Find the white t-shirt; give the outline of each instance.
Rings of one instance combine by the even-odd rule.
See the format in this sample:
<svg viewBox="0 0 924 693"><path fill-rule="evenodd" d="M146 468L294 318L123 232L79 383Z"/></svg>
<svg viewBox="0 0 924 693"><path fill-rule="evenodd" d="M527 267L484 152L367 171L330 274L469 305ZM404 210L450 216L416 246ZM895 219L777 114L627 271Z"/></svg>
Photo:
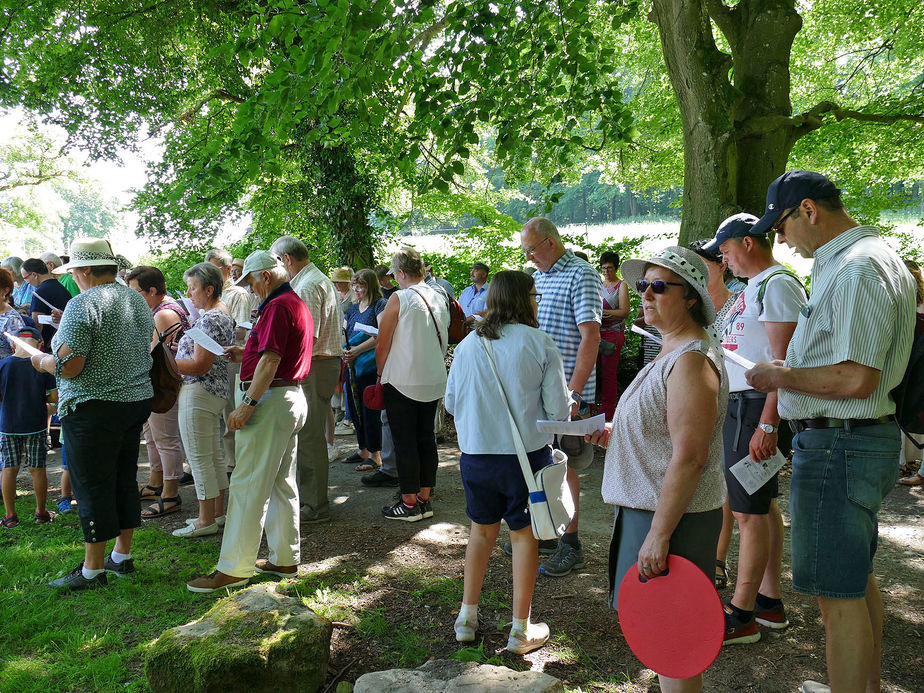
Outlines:
<svg viewBox="0 0 924 693"><path fill-rule="evenodd" d="M800 310L807 300L807 296L799 281L787 274L781 272L768 279L763 296L763 311L759 314L758 294L761 286L769 275L782 269L781 265L773 265L749 280L748 284L726 316L722 339L722 347L754 362L774 360L764 322L797 322ZM742 366L727 360L726 365L729 377L729 392L753 389L747 384Z"/></svg>

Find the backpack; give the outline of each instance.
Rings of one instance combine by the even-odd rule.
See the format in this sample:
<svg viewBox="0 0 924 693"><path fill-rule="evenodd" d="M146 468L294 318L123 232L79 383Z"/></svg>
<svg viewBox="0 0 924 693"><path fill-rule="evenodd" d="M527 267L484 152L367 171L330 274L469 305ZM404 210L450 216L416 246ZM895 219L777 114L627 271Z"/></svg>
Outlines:
<svg viewBox="0 0 924 693"><path fill-rule="evenodd" d="M458 344L467 335L470 330L469 326L465 322L465 314L460 304L453 298L447 296L450 320L448 328L448 340L449 344Z"/></svg>
<svg viewBox="0 0 924 693"><path fill-rule="evenodd" d="M763 313L764 307L763 299L766 292L767 285L770 279L779 274L785 274L795 279L803 289L808 297L808 292L797 275L784 267L773 272L762 281L758 289L757 299L758 309L758 317Z"/></svg>
<svg viewBox="0 0 924 693"><path fill-rule="evenodd" d="M176 323L163 332L159 334L158 340L151 352L153 362L149 373L154 393L152 403L152 413L164 413L170 410L176 403L182 383L182 379L176 365L175 357L166 343L167 338L181 328L181 323Z"/></svg>
<svg viewBox="0 0 924 693"><path fill-rule="evenodd" d="M924 434L924 314L916 313L916 320L911 351L907 367L900 383L891 391L891 395L896 405L896 421L911 442L919 449L924 449L924 445L916 443L908 434Z"/></svg>

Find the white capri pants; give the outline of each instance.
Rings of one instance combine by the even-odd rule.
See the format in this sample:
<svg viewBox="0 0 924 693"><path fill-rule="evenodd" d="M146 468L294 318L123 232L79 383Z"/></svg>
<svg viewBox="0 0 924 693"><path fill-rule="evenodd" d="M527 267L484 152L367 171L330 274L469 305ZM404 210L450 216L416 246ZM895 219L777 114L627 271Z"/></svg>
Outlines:
<svg viewBox="0 0 924 693"><path fill-rule="evenodd" d="M229 486L226 465L219 442L219 423L225 408L226 400L211 393L199 382L182 385L179 397L179 417L180 431L187 458L193 475L196 494L199 501L215 498Z"/></svg>

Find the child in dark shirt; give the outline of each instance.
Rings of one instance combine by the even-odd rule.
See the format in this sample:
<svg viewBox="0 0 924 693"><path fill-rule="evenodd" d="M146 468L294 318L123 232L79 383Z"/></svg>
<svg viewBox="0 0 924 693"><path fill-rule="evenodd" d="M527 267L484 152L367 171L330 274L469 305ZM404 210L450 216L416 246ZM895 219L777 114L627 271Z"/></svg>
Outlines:
<svg viewBox="0 0 924 693"><path fill-rule="evenodd" d="M55 515L45 508L47 498L46 445L47 403L57 401L56 383L54 377L47 373L40 373L33 368L27 352L17 344L13 355L0 360L0 467L2 471L2 491L5 515L0 523L4 528L15 527L19 521L15 511L16 479L23 460L31 473L36 502L35 523L40 524L50 523ZM38 329L25 327L16 336L29 345L40 349L43 343Z"/></svg>

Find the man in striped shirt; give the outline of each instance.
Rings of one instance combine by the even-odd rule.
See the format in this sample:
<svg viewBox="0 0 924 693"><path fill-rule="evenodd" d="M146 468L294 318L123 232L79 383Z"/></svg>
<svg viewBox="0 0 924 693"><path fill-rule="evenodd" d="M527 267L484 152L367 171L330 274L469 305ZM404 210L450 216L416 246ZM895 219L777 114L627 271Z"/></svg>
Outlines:
<svg viewBox="0 0 924 693"><path fill-rule="evenodd" d="M779 415L792 421L795 432L791 492L793 588L817 596L826 632L826 659L832 691L879 690L883 607L878 585L872 571L878 531L877 516L882 499L896 481L902 438L894 419L895 405L889 393L902 378L910 354L915 308L915 284L901 260L879 237L876 227L857 225L845 211L837 188L825 176L809 171L787 171L768 188L766 212L753 229L775 231L780 239L805 257L814 257L811 298L802 310L784 362L759 363L745 374L750 385L763 392L778 390ZM802 690L816 689L807 681Z"/></svg>
<svg viewBox="0 0 924 693"><path fill-rule="evenodd" d="M584 402L594 403L596 391L594 372L599 346L603 304L603 287L601 278L589 264L565 249L556 226L548 219L537 217L527 221L520 234L521 246L527 260L532 261L538 269L532 276L540 299L537 318L540 328L548 334L561 352L565 374L573 400L572 416L576 416ZM593 460L589 454L583 467L569 464L568 483L574 497L576 511L574 519L562 537L554 554L539 567L542 574L558 577L584 567L582 548L578 536L578 504L580 493L580 481L577 473Z"/></svg>

